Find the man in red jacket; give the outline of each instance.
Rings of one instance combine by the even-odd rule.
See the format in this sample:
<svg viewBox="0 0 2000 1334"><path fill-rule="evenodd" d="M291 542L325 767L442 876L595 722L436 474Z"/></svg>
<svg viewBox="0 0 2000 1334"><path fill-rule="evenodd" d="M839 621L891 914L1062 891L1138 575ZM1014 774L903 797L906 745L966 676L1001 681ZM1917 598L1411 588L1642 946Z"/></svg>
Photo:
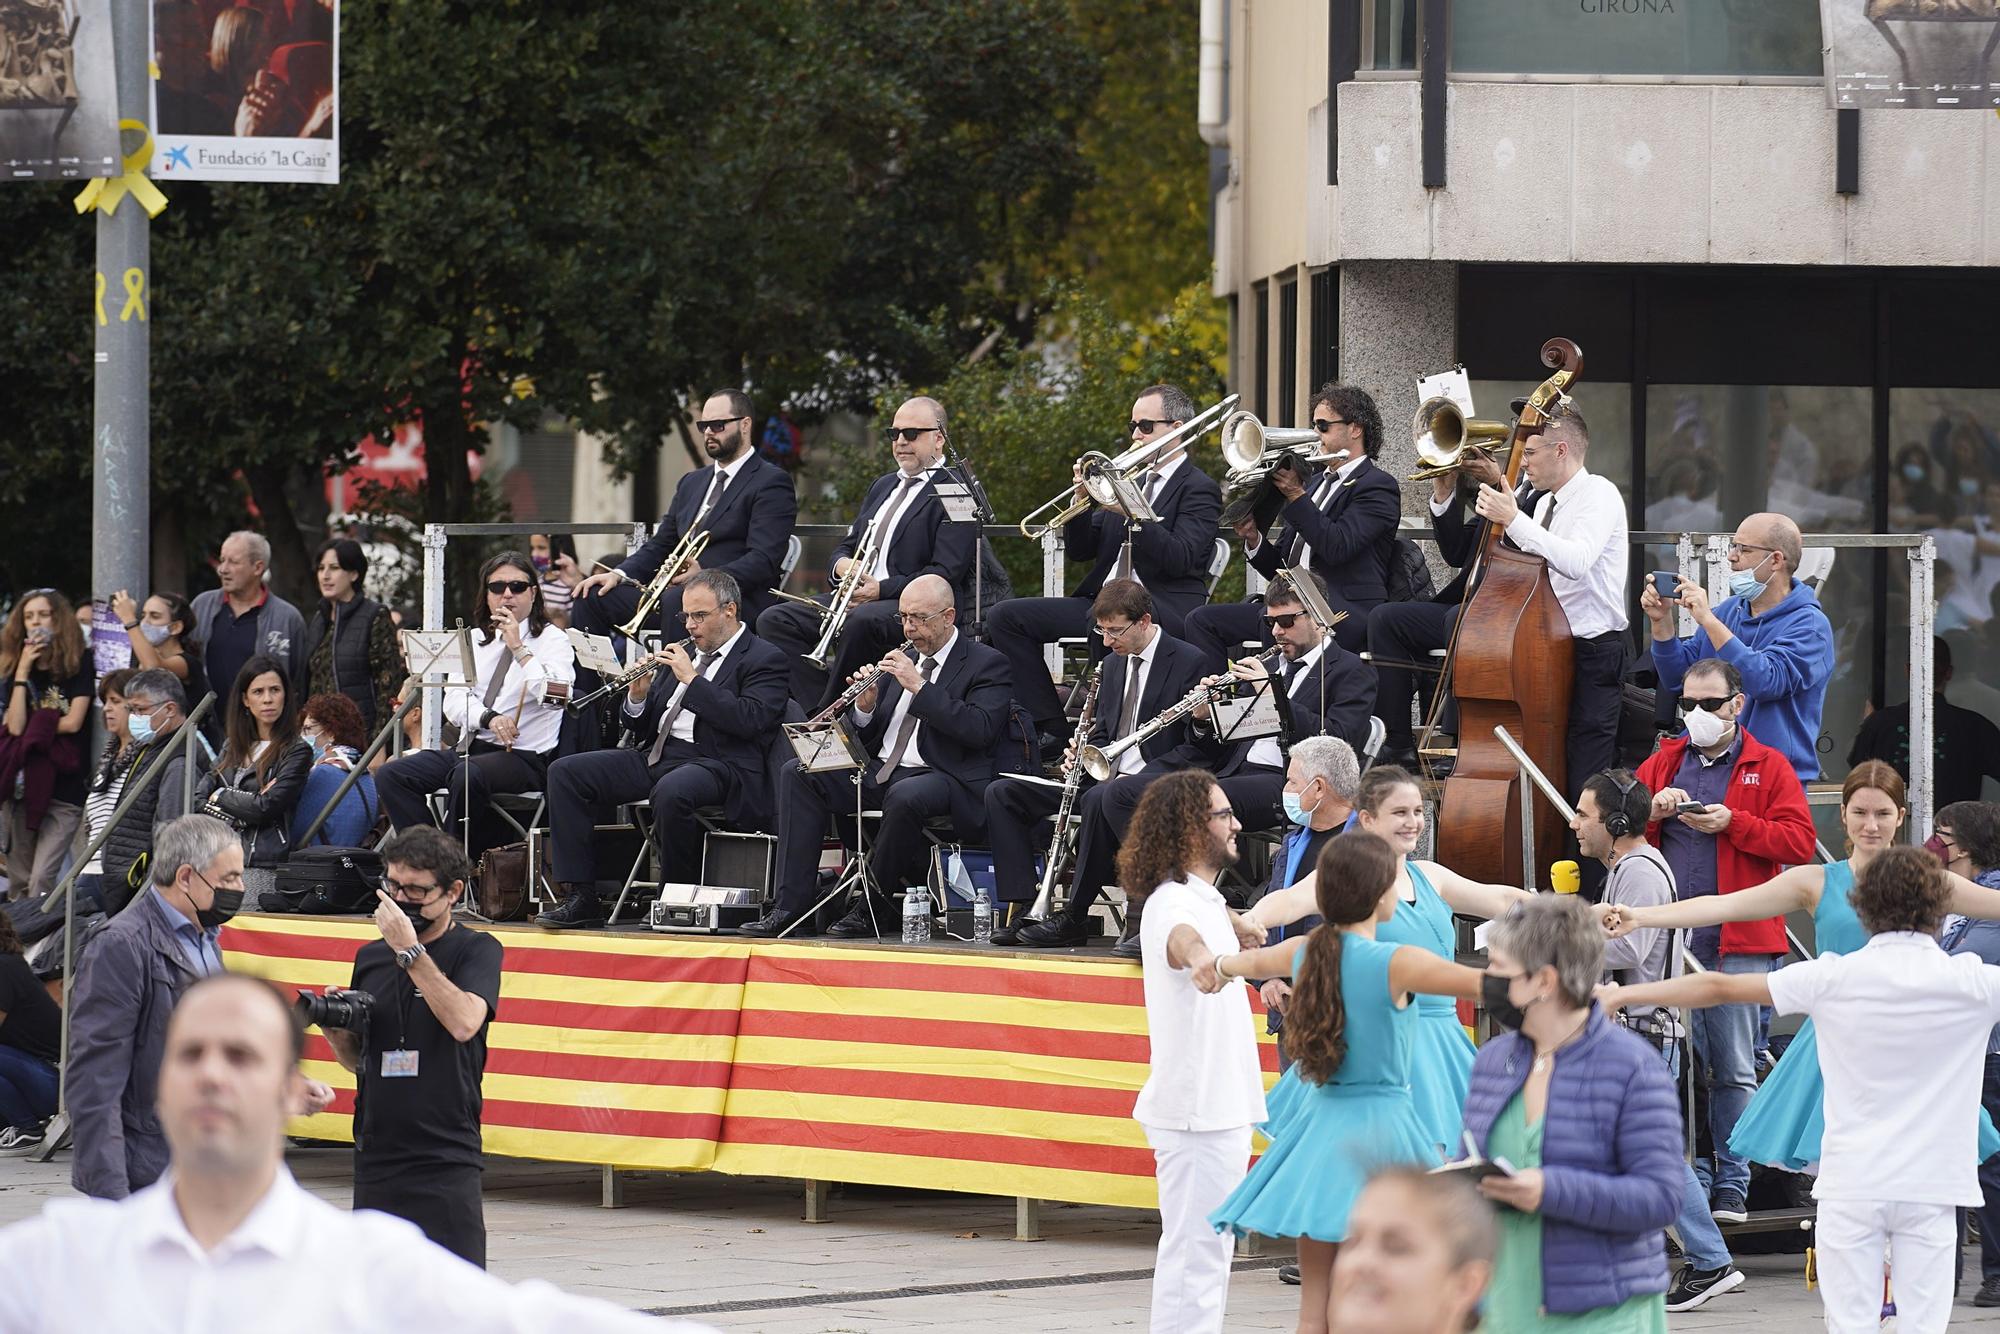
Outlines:
<svg viewBox="0 0 2000 1334"><path fill-rule="evenodd" d="M1684 675L1680 705L1688 733L1666 741L1638 768L1637 779L1655 792L1647 837L1658 844L1674 874L1678 897L1734 892L1775 878L1786 866L1811 861L1817 844L1801 781L1783 754L1757 741L1736 722L1745 704L1740 672L1726 660L1711 658L1695 663ZM1749 1163L1727 1151L1728 1139L1757 1085L1755 1067L1759 1006L1723 1005L1697 1011L1693 1017L1693 1048L1709 1079L1709 1122L1716 1158L1710 1179L1712 1216L1721 1223L1745 1220ZM1727 974L1766 974L1782 960L1787 948L1782 916L1693 930L1692 951L1705 968Z"/></svg>

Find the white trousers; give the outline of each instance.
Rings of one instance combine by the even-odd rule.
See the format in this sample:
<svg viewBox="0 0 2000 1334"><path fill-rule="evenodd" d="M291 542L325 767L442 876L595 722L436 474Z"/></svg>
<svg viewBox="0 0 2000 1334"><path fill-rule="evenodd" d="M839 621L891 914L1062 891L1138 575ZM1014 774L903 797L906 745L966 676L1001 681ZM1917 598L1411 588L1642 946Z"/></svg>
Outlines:
<svg viewBox="0 0 2000 1334"><path fill-rule="evenodd" d="M1904 1334L1936 1334L1947 1328L1952 1310L1954 1255L1958 1234L1955 1208L1947 1204L1829 1200L1818 1203L1815 1250L1827 1328L1833 1334L1875 1334L1881 1323L1885 1247L1889 1262L1892 1294L1897 1310L1896 1328Z"/></svg>
<svg viewBox="0 0 2000 1334"><path fill-rule="evenodd" d="M1206 1218L1247 1175L1252 1133L1249 1126L1213 1131L1182 1131L1142 1126L1154 1153L1162 1228L1152 1289L1150 1334L1222 1334L1234 1242L1230 1234L1217 1234Z"/></svg>

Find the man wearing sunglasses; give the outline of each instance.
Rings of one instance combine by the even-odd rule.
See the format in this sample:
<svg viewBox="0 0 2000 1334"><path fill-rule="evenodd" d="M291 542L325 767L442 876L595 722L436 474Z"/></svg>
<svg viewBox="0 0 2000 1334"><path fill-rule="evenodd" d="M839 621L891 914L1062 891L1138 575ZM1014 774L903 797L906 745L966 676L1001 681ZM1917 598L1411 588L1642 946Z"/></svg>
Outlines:
<svg viewBox="0 0 2000 1334"><path fill-rule="evenodd" d="M638 604L641 590L658 572L662 563L691 532L708 532L708 542L701 554L680 574L659 601L657 623L665 641L681 639L682 587L698 569L724 570L734 578L744 597L743 618L751 622L770 601L796 523L797 497L790 474L768 460L753 446L754 410L750 396L736 389L721 389L708 396L694 425L710 464L682 476L668 509L647 541L615 569L594 574L577 585L572 619L576 627L601 636L630 619Z"/></svg>
<svg viewBox="0 0 2000 1334"><path fill-rule="evenodd" d="M1789 516L1760 512L1741 521L1728 548L1731 595L1711 608L1706 588L1693 580L1678 578L1675 598L1662 598L1650 578L1641 593L1641 607L1650 622L1653 657L1663 694L1682 688L1683 674L1694 663L1715 656L1730 662L1743 676L1745 701L1742 723L1787 757L1801 778L1809 781L1820 776L1818 743L1825 693L1834 665L1834 643L1830 623L1812 589L1793 581L1802 553L1800 529ZM1679 638L1675 618L1676 609L1685 609L1697 625L1693 635Z"/></svg>
<svg viewBox="0 0 2000 1334"><path fill-rule="evenodd" d="M1286 567L1316 573L1325 588L1328 607L1349 613L1333 634L1351 654L1366 648L1369 612L1386 600L1402 504L1399 479L1375 463L1383 444L1382 418L1371 396L1361 388L1329 382L1315 392L1310 418L1319 438L1319 453L1346 455L1309 473L1290 460L1273 469L1269 480L1283 500L1284 535L1270 542L1253 512L1235 525L1248 563L1268 579L1278 577ZM1263 638L1257 601L1202 606L1188 616L1186 637L1206 654L1213 670L1220 670L1244 642Z"/></svg>
<svg viewBox="0 0 2000 1334"><path fill-rule="evenodd" d="M1745 729L1743 678L1732 662L1712 656L1687 668L1679 704L1687 734L1667 739L1637 770L1637 781L1654 793L1647 835L1664 853L1680 898L1731 893L1764 883L1789 866L1813 861L1817 841L1801 782L1789 759ZM1749 1179L1748 1162L1726 1151L1731 1132L1757 1086L1758 1005L1729 1005L1698 1011L1693 1028L1693 1050L1710 1080L1709 1120L1717 1155L1711 1186L1713 1216L1720 1221L1743 1222ZM1782 916L1693 930L1689 948L1706 969L1728 973L1765 973L1783 960L1787 946Z"/></svg>
<svg viewBox="0 0 2000 1334"><path fill-rule="evenodd" d="M922 396L909 399L898 408L887 437L897 468L873 482L856 517L835 552L829 575L830 586L849 574L872 520L881 519L835 649L830 673L804 658L822 634L823 614L818 608L787 600L769 608L755 622L758 634L786 652L791 666L793 696L810 711L839 691L839 684L866 664L875 662L906 637L898 623L898 600L912 581L925 575L940 575L955 595L969 591L978 530L976 519L954 520L940 495L938 485L957 483L956 473L942 466L946 449L947 417L942 403ZM815 600L824 608L832 599L825 593Z"/></svg>
<svg viewBox="0 0 2000 1334"><path fill-rule="evenodd" d="M1142 583L1152 597L1154 620L1170 636L1182 637L1186 618L1208 600L1208 574L1221 512L1221 488L1187 457L1184 446L1174 446L1134 480L1160 521L1132 527L1121 512L1099 507L1067 523L1062 537L1068 560L1093 562L1090 572L1069 597L1013 598L996 606L988 619L989 639L1012 665L1017 700L1027 709L1045 736L1045 750L1066 740L1062 707L1042 653L1047 644L1088 634L1092 601L1111 579L1130 578ZM1197 407L1183 389L1162 383L1144 389L1134 403L1128 431L1133 448L1166 436L1197 414Z"/></svg>

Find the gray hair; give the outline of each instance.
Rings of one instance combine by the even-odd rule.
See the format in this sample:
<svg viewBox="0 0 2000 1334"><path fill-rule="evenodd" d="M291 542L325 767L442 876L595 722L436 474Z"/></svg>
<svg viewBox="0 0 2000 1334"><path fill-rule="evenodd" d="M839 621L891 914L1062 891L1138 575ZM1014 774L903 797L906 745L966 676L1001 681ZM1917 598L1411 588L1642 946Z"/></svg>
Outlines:
<svg viewBox="0 0 2000 1334"><path fill-rule="evenodd" d="M1324 780L1333 794L1346 805L1353 806L1358 798L1360 775L1358 760L1350 744L1342 738L1326 735L1313 735L1292 745L1290 749L1290 760L1306 774Z"/></svg>
<svg viewBox="0 0 2000 1334"><path fill-rule="evenodd" d="M1559 992L1570 1006L1588 1006L1604 970L1604 938L1602 928L1589 903L1569 895L1544 895L1518 903L1492 923L1488 945L1513 957L1526 975L1552 965L1556 969Z"/></svg>
<svg viewBox="0 0 2000 1334"><path fill-rule="evenodd" d="M945 407L938 399L918 394L905 401L904 406L919 406L933 413L935 427L942 435L947 433L948 420Z"/></svg>
<svg viewBox="0 0 2000 1334"><path fill-rule="evenodd" d="M189 814L174 819L155 832L151 869L152 881L157 887L172 885L181 867L206 868L227 849L241 846L238 835L223 821L204 814Z"/></svg>
<svg viewBox="0 0 2000 1334"><path fill-rule="evenodd" d="M698 587L706 589L712 593L719 606L732 604L741 609L741 594L738 582L733 575L722 569L705 570L699 571L688 579L684 589Z"/></svg>
<svg viewBox="0 0 2000 1334"><path fill-rule="evenodd" d="M226 540L239 541L245 545L253 562L264 564L269 569L271 550L268 540L261 534L251 530L238 530L230 534Z"/></svg>
<svg viewBox="0 0 2000 1334"><path fill-rule="evenodd" d="M183 717L187 715L188 707L185 690L180 680L171 672L161 668L139 670L128 678L123 693L126 699L143 698L174 705Z"/></svg>
<svg viewBox="0 0 2000 1334"><path fill-rule="evenodd" d="M1149 386L1141 391L1135 398L1142 399L1149 396L1158 396L1161 400L1164 420L1185 422L1197 415L1198 408L1188 394L1179 387L1171 384L1162 383Z"/></svg>

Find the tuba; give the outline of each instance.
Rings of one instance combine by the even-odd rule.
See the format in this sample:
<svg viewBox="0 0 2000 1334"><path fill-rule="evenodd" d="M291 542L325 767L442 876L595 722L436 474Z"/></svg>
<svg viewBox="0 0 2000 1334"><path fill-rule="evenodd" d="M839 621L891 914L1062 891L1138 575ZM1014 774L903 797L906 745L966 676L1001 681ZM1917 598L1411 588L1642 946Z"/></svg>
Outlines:
<svg viewBox="0 0 2000 1334"><path fill-rule="evenodd" d="M1244 517L1255 514L1259 531L1268 529L1285 502L1273 482L1273 474L1281 467L1296 467L1302 472L1310 465L1344 462L1350 456L1347 450L1322 452L1317 431L1311 428L1270 428L1248 410L1231 413L1222 426L1220 441L1222 457L1228 469L1223 485L1227 499L1220 521L1223 528L1234 528Z"/></svg>
<svg viewBox="0 0 2000 1334"><path fill-rule="evenodd" d="M1466 418L1457 403L1447 396L1436 396L1423 400L1412 419L1412 435L1420 465L1411 475L1410 480L1430 479L1457 470L1467 447L1478 448L1484 443L1504 441L1510 436L1511 425L1499 421Z"/></svg>

